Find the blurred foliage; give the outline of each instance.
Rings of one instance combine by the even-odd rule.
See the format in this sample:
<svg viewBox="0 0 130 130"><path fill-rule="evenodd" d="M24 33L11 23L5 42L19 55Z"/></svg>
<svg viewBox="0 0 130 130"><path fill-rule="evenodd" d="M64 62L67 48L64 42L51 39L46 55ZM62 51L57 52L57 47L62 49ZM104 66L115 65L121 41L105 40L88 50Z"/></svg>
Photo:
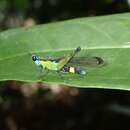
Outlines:
<svg viewBox="0 0 130 130"><path fill-rule="evenodd" d="M93 89L84 89L70 88L63 86L51 86L39 84L39 83L31 85L19 82L12 81L4 82L3 83L7 87L0 87L1 91L0 106L0 129L5 130L29 130L27 129L35 130L39 129L54 130L79 130L84 129L95 130L114 130L116 129L121 130L125 127L130 128L129 124L130 116L130 97L129 99L130 92L128 91L113 90ZM30 92L30 95L26 94ZM35 88L35 93L33 92Z"/></svg>
<svg viewBox="0 0 130 130"><path fill-rule="evenodd" d="M35 21L38 23L42 23L51 22L59 20L61 20L73 18L90 16L97 15L111 14L116 13L125 12L129 11L129 0L127 3L127 0L93 0L1 0L0 3L0 28L2 29L6 29L12 27L16 27L24 25L25 20L31 17Z"/></svg>

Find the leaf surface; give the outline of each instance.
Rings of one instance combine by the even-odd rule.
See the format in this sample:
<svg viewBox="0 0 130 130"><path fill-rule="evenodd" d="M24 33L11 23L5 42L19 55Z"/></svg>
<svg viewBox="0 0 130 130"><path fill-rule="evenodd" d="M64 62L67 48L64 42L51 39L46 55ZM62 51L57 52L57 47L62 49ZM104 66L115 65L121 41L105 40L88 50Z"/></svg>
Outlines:
<svg viewBox="0 0 130 130"><path fill-rule="evenodd" d="M0 33L0 80L15 80L31 82L36 82L41 81L47 83L56 83L65 84L73 86L89 88L88 87L100 88L121 89L130 90L130 13L125 14L109 15L110 16L95 17L76 19L67 21L50 24L40 25L30 28L23 28L10 30ZM50 57L54 58L62 56L69 53L79 46L83 49L76 57L101 57L104 61L104 65L99 66L83 65L87 72L88 73L84 76L72 74L63 74L63 79L55 72L51 72L43 77L42 81L39 77L38 67L34 63L31 58L31 54L36 54L43 57ZM76 64L73 65L76 66Z"/></svg>

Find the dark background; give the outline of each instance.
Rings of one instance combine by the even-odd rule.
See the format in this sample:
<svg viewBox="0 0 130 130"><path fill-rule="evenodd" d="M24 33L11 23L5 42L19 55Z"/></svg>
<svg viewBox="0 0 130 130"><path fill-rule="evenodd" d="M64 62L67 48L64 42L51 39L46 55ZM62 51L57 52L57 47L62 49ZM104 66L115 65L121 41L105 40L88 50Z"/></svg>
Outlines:
<svg viewBox="0 0 130 130"><path fill-rule="evenodd" d="M47 85L38 83L34 84L29 84L21 82L13 81L9 81L5 82L0 82L0 130L86 130L113 130L130 129L130 92L128 91L117 90L91 89L81 89L59 85ZM96 16L128 12L130 11L129 6L129 0L64 0L0 0L0 30L2 31L7 29L12 28L23 26L31 26L37 24L47 23L75 18Z"/></svg>

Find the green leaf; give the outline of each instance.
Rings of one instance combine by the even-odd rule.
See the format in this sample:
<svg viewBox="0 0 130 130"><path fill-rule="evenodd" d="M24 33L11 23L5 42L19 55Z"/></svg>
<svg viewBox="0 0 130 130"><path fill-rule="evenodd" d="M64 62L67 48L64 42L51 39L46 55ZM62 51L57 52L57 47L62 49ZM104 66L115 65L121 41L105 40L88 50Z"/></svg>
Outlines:
<svg viewBox="0 0 130 130"><path fill-rule="evenodd" d="M39 72L38 68L34 63L31 58L31 54L34 53L44 57L59 57L66 54L70 53L74 49L79 46L81 46L82 50L76 57L95 57L93 56L101 57L104 61L104 65L95 66L87 65L84 66L87 72L88 73L84 76L73 74L62 74L62 78L55 72L51 72L43 77L42 82L49 83L56 83L65 84L73 86L89 88L88 87L100 88L121 89L130 90L130 13L125 14L120 14L108 16L99 17L95 17L76 19L63 22L59 22L51 24L43 25L36 26L31 28L24 28L9 30L1 33L0 36L0 80L15 80L31 82L36 82L41 81L39 77Z"/></svg>

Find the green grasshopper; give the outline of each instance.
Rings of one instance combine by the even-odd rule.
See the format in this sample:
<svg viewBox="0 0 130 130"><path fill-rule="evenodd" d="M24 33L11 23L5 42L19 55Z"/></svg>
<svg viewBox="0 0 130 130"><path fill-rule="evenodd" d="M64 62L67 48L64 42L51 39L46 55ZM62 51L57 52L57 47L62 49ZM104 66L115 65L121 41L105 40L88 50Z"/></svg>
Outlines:
<svg viewBox="0 0 130 130"><path fill-rule="evenodd" d="M80 67L69 66L68 64L69 64L77 53L81 51L81 48L79 47L77 47L72 53L62 57L55 59L49 59L51 58L47 59L41 58L40 57L36 55L32 55L32 59L35 63L36 65L40 67L40 73L44 71L42 70L47 70L48 73L49 70L53 71L66 73L72 73L81 75L85 75L86 73L86 71Z"/></svg>

